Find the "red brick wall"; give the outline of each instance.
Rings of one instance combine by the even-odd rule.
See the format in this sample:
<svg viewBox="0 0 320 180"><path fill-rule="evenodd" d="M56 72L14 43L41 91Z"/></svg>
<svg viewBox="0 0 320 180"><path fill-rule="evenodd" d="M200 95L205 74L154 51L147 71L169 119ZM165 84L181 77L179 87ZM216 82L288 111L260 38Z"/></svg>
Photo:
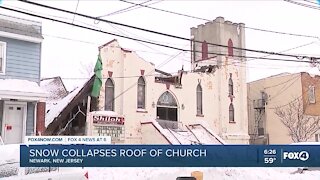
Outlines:
<svg viewBox="0 0 320 180"><path fill-rule="evenodd" d="M36 120L36 134L39 135L43 135L43 134L45 130L45 118L46 110L45 112L46 103L44 102L39 102L37 103Z"/></svg>
<svg viewBox="0 0 320 180"><path fill-rule="evenodd" d="M310 76L310 74L303 72L301 75L302 91L303 105L304 113L307 115L319 116L320 114L320 110L319 112L320 106L320 76L313 76L315 77ZM314 86L315 88L315 95L316 101L314 104L310 104L308 98L308 89L310 85Z"/></svg>

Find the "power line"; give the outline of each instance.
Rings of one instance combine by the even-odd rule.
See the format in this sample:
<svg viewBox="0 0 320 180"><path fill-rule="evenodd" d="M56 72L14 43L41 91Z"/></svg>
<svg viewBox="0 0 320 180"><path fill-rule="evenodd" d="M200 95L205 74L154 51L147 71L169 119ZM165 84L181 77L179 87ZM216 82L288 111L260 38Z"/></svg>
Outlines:
<svg viewBox="0 0 320 180"><path fill-rule="evenodd" d="M145 39L152 42L162 43L174 45L182 45L180 44L170 43L158 41L152 40L138 36L123 29L119 27L116 27L111 24L109 24L111 27L119 32L124 35L127 35L119 30L121 30L133 35L141 39ZM63 39L73 41L73 40L76 41L89 44L94 44L101 45L96 43L80 40L75 40L70 38L58 36L52 35L44 34L42 35L46 36ZM42 13L44 15L67 20L71 20L73 19L54 15L53 15ZM7 6L25 11L39 14L39 13L34 11L30 11L30 10L14 6L8 6L7 4ZM82 21L74 20L76 21L83 24L96 28L100 28L100 27L89 24ZM160 52L159 54L161 54L168 55L158 50L146 45L142 43L141 44L147 47L152 50ZM35 32L27 32L30 33L36 34ZM8 28L13 29L15 28L9 27L5 27ZM144 52L141 50L135 50L137 51ZM171 54L169 55L170 57L171 55ZM161 1L156 1L159 2Z"/></svg>
<svg viewBox="0 0 320 180"><path fill-rule="evenodd" d="M212 21L207 19L194 16L180 13L167 10L157 8L148 6L149 5L138 4L136 3L123 0L118 0L125 3L126 3L135 5L151 9L164 12L177 15L186 17L195 19L207 21Z"/></svg>
<svg viewBox="0 0 320 180"><path fill-rule="evenodd" d="M296 98L293 99L293 100L286 104L275 107L268 107L268 109L273 109L282 108L289 105L290 104L296 101L297 100L299 100L303 95L302 94Z"/></svg>
<svg viewBox="0 0 320 180"><path fill-rule="evenodd" d="M290 0L283 0L289 3L295 4L301 6L310 8L318 10L320 10L320 8L315 6L310 5L298 2L297 2Z"/></svg>
<svg viewBox="0 0 320 180"><path fill-rule="evenodd" d="M16 6L7 5L5 6L17 9L24 11L30 12L33 13L39 14L39 12L32 11L27 9L18 7ZM58 18L66 20L71 20L73 19L65 17L54 15L43 13L40 14L52 17L57 18ZM82 21L76 20L73 21L78 22L82 24L96 28L100 28L100 27L92 25L93 24L86 23ZM27 32L30 33L35 33L33 32ZM9 28L11 27L6 27Z"/></svg>
<svg viewBox="0 0 320 180"><path fill-rule="evenodd" d="M275 87L282 85L285 85L271 97L271 100L275 98L276 97L277 97L284 92L294 84L299 78L301 74L301 72L298 73L294 73L298 75L294 76L294 74L289 74L292 75L292 76L293 77L288 80L284 82L281 82L281 83L266 87L263 88L266 89L267 89ZM279 107L283 107L289 105L287 104L291 104L290 103L276 107L268 107L268 109L275 109ZM298 98L300 98L304 93L308 91L308 89L304 91ZM287 84L291 81L294 80L292 83L287 86ZM248 87L250 87L250 85L252 82L250 82L249 84L248 82ZM271 78L272 78L272 76L270 77L264 78L264 79ZM249 98L247 98L251 101L255 101L251 99ZM320 80L320 79L317 79L317 83ZM252 92L253 90L253 89L251 90L251 87L250 89ZM308 69L310 70L313 68ZM262 79L260 79L260 80L264 80ZM258 79L257 81L259 81ZM269 99L268 101L270 101Z"/></svg>
<svg viewBox="0 0 320 180"><path fill-rule="evenodd" d="M0 8L12 11L17 12L31 16L40 18L52 21L54 21L65 24L81 28L98 32L111 35L136 41L138 41L155 45L173 49L185 52L193 52L192 50L179 48L177 47L167 45L143 40L126 36L121 35L104 31L76 24L74 24L67 22L51 18L34 14L6 7L0 6ZM233 57L246 58L251 58L262 59L278 61L297 62L302 62L309 63L309 61L296 60L288 59L275 58L257 57L247 56L237 55L233 55ZM226 54L220 53L208 52L208 54L218 55L223 56L229 56ZM195 52L200 52L201 54L201 51L193 51Z"/></svg>
<svg viewBox="0 0 320 180"><path fill-rule="evenodd" d="M160 32L155 31L142 28L129 25L121 23L111 21L83 14L71 12L71 11L66 10L54 7L41 4L33 2L26 0L17 0L19 1L30 4L46 8L63 12L71 14L76 14L76 15L95 20L104 22L118 25L143 31L156 34L165 36L182 40L193 41L193 42L202 43L201 41L193 40L191 39L178 36ZM285 54L272 52L265 51L259 50L247 49L247 48L231 47L234 49L259 53L275 55L291 57L299 59L302 58L312 59L310 58L320 59L320 58L310 57L305 57L307 56L301 57L297 57L299 56ZM228 46L219 44L211 43L207 43L207 44L220 47L229 48Z"/></svg>
<svg viewBox="0 0 320 180"><path fill-rule="evenodd" d="M73 39L62 37L50 36L52 37L64 39L69 40L73 40ZM81 41L77 40L80 42L94 44L96 43L89 42ZM228 65L237 64L237 62L232 62L234 63L226 64L226 67ZM254 67L248 66L246 67L253 68L260 68L258 67ZM138 51L145 52L147 51L135 50ZM183 61L187 61L189 62L191 61L185 60ZM155 52L151 52L149 53L153 53ZM161 53L159 54L163 54L165 53ZM256 59L252 59L250 60L254 60ZM46 35L49 36L51 35ZM154 50L153 47L152 49ZM169 54L164 54L167 55ZM149 47L148 45L147 47ZM282 50L281 52L283 52ZM269 69L271 69L270 67Z"/></svg>
<svg viewBox="0 0 320 180"><path fill-rule="evenodd" d="M304 92L303 90L301 93L302 94L298 96L298 97L286 104L275 107L268 107L268 109L275 109L284 107L297 100L302 97L305 93L309 91L309 90L307 87ZM320 79L318 77L316 80L316 83L319 83ZM301 74L300 72L299 74Z"/></svg>
<svg viewBox="0 0 320 180"><path fill-rule="evenodd" d="M122 79L137 78L142 76L140 75L130 75L126 76L114 76L111 78L116 79ZM62 79L71 80L77 80L86 79L90 79L90 77L61 77ZM265 67L261 67L261 68L266 69L283 69L281 68L277 68ZM287 83L287 82L292 80L291 78L290 80L275 85L273 86L277 86ZM152 76L156 76L159 74L151 74L147 75L143 75L147 77ZM241 67L256 68L260 68L260 67L243 66L239 66ZM184 72L193 72L190 70L184 70ZM172 74L176 73L178 72L169 72L167 73ZM274 87L272 86L270 87L266 87L266 89L269 88ZM293 66L295 67L291 67L294 68L299 67L297 66ZM109 78L101 78L105 80ZM167 60L163 62L169 61ZM162 64L163 64L162 62L159 66ZM229 64L227 65L231 65L233 64ZM166 62L165 64L167 64Z"/></svg>
<svg viewBox="0 0 320 180"><path fill-rule="evenodd" d="M53 35L47 34L41 34L44 36L60 39L76 42L84 43L86 44L90 44L98 46L102 44L99 44L95 42L86 41L77 39L74 39L66 37ZM137 52L141 52L155 54L160 54L166 56L172 56L172 54L169 54L158 51L159 52L149 51L138 49L131 49L130 47L130 50ZM118 48L122 48L123 47L117 46ZM189 62L191 62L190 60Z"/></svg>
<svg viewBox="0 0 320 180"><path fill-rule="evenodd" d="M116 96L111 100L110 100L111 102L120 97L131 89L135 87L138 83L138 81L137 81L125 90L120 93L120 94ZM176 55L169 58L161 63L162 64L157 67L158 68L159 68L163 66L168 63L176 57L180 55L180 54L184 52L180 52L176 54ZM148 75L153 72L153 70L149 72L146 74ZM109 101L108 104L110 103Z"/></svg>
<svg viewBox="0 0 320 180"><path fill-rule="evenodd" d="M316 41L312 42L301 45L291 48L281 51L282 52L288 51L303 47L307 46L311 44L316 43L314 42ZM134 75L132 76L115 76L113 77L114 79L135 78L140 77L140 75ZM222 65L225 66L237 64L235 65L242 67L255 68L259 68L261 67L254 67L246 65L242 66L238 64L240 62L231 62L233 63ZM268 87L265 87L265 89L266 89L277 86L281 85L290 81L295 78L295 77L285 82L280 83L276 85ZM85 78L86 77L76 78L65 78L67 77L61 79L70 79L68 80L77 79L88 79L91 77ZM269 69L282 69L281 67L277 68L273 68L264 66L261 68ZM147 76L155 76L158 74L150 74L148 75L144 75ZM159 64L159 67L163 65L162 64L166 62L165 60L163 63ZM291 66L294 68L300 67L302 66ZM119 46L115 48L122 48ZM192 61L185 60L185 61L190 62ZM170 74L177 73L175 72L171 73L168 74ZM171 57L173 56L171 55L167 55ZM184 71L187 72L192 72L190 71ZM174 57L178 57L178 55ZM252 59L250 60L254 60L256 59ZM290 66L286 66L287 68ZM104 78L102 79L106 79L108 78ZM153 51L152 53L154 53Z"/></svg>
<svg viewBox="0 0 320 180"><path fill-rule="evenodd" d="M300 93L302 94L297 97L293 99L293 100L286 104L278 106L270 107L267 108L269 109L273 109L282 108L289 105L290 104L296 101L297 100L298 100L303 97L303 95L309 91L309 90L307 87L305 90ZM319 81L319 79L316 79L316 81ZM299 74L301 74L300 72Z"/></svg>
<svg viewBox="0 0 320 180"><path fill-rule="evenodd" d="M131 89L135 87L138 83L137 81L134 83L126 89L120 93L120 94L116 96L111 100L108 102L106 103L109 103L115 100L123 95ZM178 52L176 55L172 56L166 60L161 63L161 65L160 65L156 68L161 68L163 66L168 63L176 57L180 55L180 54L184 52ZM145 75L143 76L148 76L153 75L150 73L153 73L153 70L149 72ZM84 79L88 79L90 78L86 78ZM140 74L139 78L141 76ZM112 78L114 78L113 76ZM62 79L64 79L63 77Z"/></svg>
<svg viewBox="0 0 320 180"><path fill-rule="evenodd" d="M284 82L279 83L271 86L264 87L264 89L267 89L279 86L287 83L293 80L294 80L300 76L299 72L297 75L298 76L293 76L291 79L287 80Z"/></svg>
<svg viewBox="0 0 320 180"><path fill-rule="evenodd" d="M314 4L319 5L318 3L308 0L303 0L303 1Z"/></svg>
<svg viewBox="0 0 320 180"><path fill-rule="evenodd" d="M113 15L126 12L136 9L137 8L133 8L138 6L138 5L137 3L137 5L133 5L126 8L121 9L107 14L99 16L96 17L99 18L100 18ZM148 0L146 1L145 1L139 4L145 4L153 0ZM159 1L155 3L161 2L162 1ZM156 4L154 3L156 2L152 3L150 4Z"/></svg>
<svg viewBox="0 0 320 180"><path fill-rule="evenodd" d="M137 41L138 43L148 48L158 52L163 53L162 51L152 48L152 47L145 44L141 42ZM115 27L111 24L109 24L110 26L122 34L126 36L129 36L123 32ZM136 37L140 38L137 36L136 36Z"/></svg>
<svg viewBox="0 0 320 180"><path fill-rule="evenodd" d="M318 41L315 41L301 45L291 48L280 51L278 52L281 53L293 50L303 47L308 46L317 42ZM266 56L261 56L264 57L268 57L273 55L264 55ZM249 61L253 60L257 60L255 59L250 59L246 61L248 61L251 60Z"/></svg>
<svg viewBox="0 0 320 180"><path fill-rule="evenodd" d="M137 5L133 5L126 8L121 9L107 14L99 16L96 17L99 18L100 18L112 15L123 12L124 11L132 9L134 7L138 6L138 3ZM145 1L141 3L139 3L139 5L148 3L149 2L153 0L148 0L146 1Z"/></svg>
<svg viewBox="0 0 320 180"><path fill-rule="evenodd" d="M93 42L76 39L74 39L66 37L59 36L47 34L41 34L48 37L49 37L66 40L71 41L78 42L95 45L99 46L100 44ZM142 42L141 44L143 45L150 48L155 51L159 51L157 52L145 51L146 50L132 49L130 47L130 50L138 52L141 52L155 54L159 54L167 56L172 56L172 54L170 54L164 53L158 50L145 45ZM226 66L235 64L238 66L243 67L254 68L271 69L283 69L280 67L276 68L263 66L263 67L254 66L250 66L246 65L247 66L242 66L238 64L240 62L233 62L229 64L226 64ZM315 43L313 42L310 43L302 45L296 47L281 51L279 52L284 52L302 47ZM192 61L188 60L182 58L182 60L187 62L191 62ZM257 60L256 58L255 58L254 59L250 59L246 61ZM291 66L294 67L302 67L300 66ZM118 48L121 48L119 45ZM267 56L271 56L272 55L267 55ZM70 79L74 79L74 78L69 78ZM287 68L290 66L286 66ZM68 78L65 78L65 79L69 79ZM200 57L200 55L197 56ZM262 56L265 57L267 57L266 56ZM223 66L225 66L224 64Z"/></svg>
<svg viewBox="0 0 320 180"><path fill-rule="evenodd" d="M78 27L81 28L94 31L103 33L111 35L120 37L143 42L159 46L163 46L164 47L173 49L183 51L191 51L189 50L183 49L171 46L151 42L138 39L124 36L117 34L104 31L83 26L82 25L74 24L67 22L51 18L34 14L17 10L11 8L0 6L0 8L12 11L17 12L28 15L35 17L36 17L52 21L54 21L65 24Z"/></svg>
<svg viewBox="0 0 320 180"><path fill-rule="evenodd" d="M315 43L318 41L314 41L306 44L301 45L291 48L285 50L279 51L279 53L284 52L290 51L296 49L310 45ZM235 63L238 67L239 65L239 64L238 63L240 62L233 62L225 65L222 66L235 65ZM256 60L259 58L247 58L247 61L245 62ZM264 55L266 56L261 56L261 58L263 58L268 57L273 55ZM250 66L244 65L246 66L242 66L240 64L241 67L249 67L250 69ZM277 68L280 69L282 68Z"/></svg>
<svg viewBox="0 0 320 180"><path fill-rule="evenodd" d="M270 100L274 99L280 95L293 85L294 85L295 82L301 77L301 73L297 73L297 76L290 79L286 82L282 83L280 85L282 84L286 84L286 85L283 85L285 86L281 88L277 93L273 95L274 96L270 98ZM292 84L291 82L287 87L287 83L288 83L293 80ZM274 87L278 86L278 85L280 84L276 85ZM272 86L270 87L269 88L273 87ZM312 69L311 67L310 69Z"/></svg>
<svg viewBox="0 0 320 180"><path fill-rule="evenodd" d="M76 8L75 9L75 14L77 11L80 0L77 0ZM72 23L74 23L74 20L76 15L74 14L73 18Z"/></svg>
<svg viewBox="0 0 320 180"><path fill-rule="evenodd" d="M128 36L128 35L121 31L122 30L126 32L134 35L137 37L140 37L134 34L129 32L122 29L120 27L118 30L116 26L115 28L112 24L108 24L122 34ZM158 52L161 54L165 54L163 52L157 49L153 48L152 47L147 45L143 43L138 41L138 43L148 48ZM188 60L183 60L186 61ZM192 61L187 61L190 62ZM120 28L121 30L119 30Z"/></svg>
<svg viewBox="0 0 320 180"><path fill-rule="evenodd" d="M171 11L158 8L148 6L148 5L137 4L133 2L131 2L124 0L119 0L119 1L135 5L139 5L139 6L155 10L168 13L177 15L182 16L199 20L210 21L212 21L211 20L204 18L194 16L180 13ZM291 33L269 30L257 28L252 27L244 26L244 28L253 30L265 32L279 34L293 36L302 37L313 38L320 39L318 36L314 36ZM220 22L215 22L214 20L214 23L219 23L220 25Z"/></svg>
<svg viewBox="0 0 320 180"><path fill-rule="evenodd" d="M235 65L239 67L244 67L260 69L284 69L281 67L267 67L266 65L260 66L254 66L244 65L238 64L241 62L233 62L231 63L230 63L222 65L223 66ZM56 36L44 34L44 36L47 36L56 38L60 38L66 40L74 41L84 43L99 45L99 44L92 42L83 41L79 40L71 39L69 38ZM169 54L163 53L159 51L158 53L156 52L147 51L134 49L129 49L136 52L141 52L155 54L159 54L167 56L172 56L172 54ZM139 77L137 76L122 76L118 77L113 77L116 78L124 78ZM286 68L296 68L303 67L301 66L288 66L287 64ZM62 78L65 79L88 79L86 78ZM192 61L181 58L181 60L185 61L190 63ZM123 48L119 46L118 46L115 48ZM249 59L252 60L257 60L255 59ZM302 66L304 67L308 67L309 66ZM175 73L174 71L173 73Z"/></svg>

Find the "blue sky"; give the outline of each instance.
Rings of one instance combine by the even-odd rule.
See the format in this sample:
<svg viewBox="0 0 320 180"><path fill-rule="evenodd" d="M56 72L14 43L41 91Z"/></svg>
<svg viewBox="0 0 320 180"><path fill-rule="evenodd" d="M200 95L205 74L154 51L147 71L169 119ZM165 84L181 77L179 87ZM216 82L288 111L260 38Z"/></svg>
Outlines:
<svg viewBox="0 0 320 180"><path fill-rule="evenodd" d="M30 17L3 10L1 13L42 21L44 38L42 54L42 77L59 76L63 78L70 90L89 75L82 73L84 65L93 64L97 60L98 46L117 38L123 47L134 50L147 61L151 61L157 66L172 56L177 55L178 51L141 43L77 28L53 22ZM320 36L320 26L319 22L320 10L308 8L282 1L179 1L167 0L151 5L155 7L213 20L220 15L231 22L244 23L249 27L292 33ZM106 19L179 36L190 38L190 28L206 22L205 21L188 18L165 13L145 8L140 8L119 14L107 16ZM277 52L306 44L311 44L285 53L320 56L320 39L290 36L246 29L246 48ZM2 5L9 7L22 8L39 14L56 18L61 17L67 22L85 23L103 30L120 34L125 34L133 37L160 42L183 48L189 48L189 42L147 33L101 22L97 24L92 20L36 7L12 0L3 0ZM113 0L107 1L101 1L75 0L56 0L54 1L36 1L45 4L73 11L94 16L101 16L132 5ZM308 71L315 74L319 74L319 69L311 67L307 64L299 63L277 62L265 60L253 60L248 62L248 72L247 82L283 72L289 72ZM176 72L183 64L186 70L189 66L190 53L183 53L160 69L169 72ZM247 55L258 56L262 55L246 53ZM143 1L133 1L138 3Z"/></svg>

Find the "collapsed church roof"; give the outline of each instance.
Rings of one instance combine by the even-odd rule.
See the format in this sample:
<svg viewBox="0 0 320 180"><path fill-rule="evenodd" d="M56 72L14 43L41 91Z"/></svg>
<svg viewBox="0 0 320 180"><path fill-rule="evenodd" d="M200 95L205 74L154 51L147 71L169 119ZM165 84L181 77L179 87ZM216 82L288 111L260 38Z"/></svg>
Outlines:
<svg viewBox="0 0 320 180"><path fill-rule="evenodd" d="M80 85L66 96L60 100L56 101L51 107L49 111L47 112L45 122L46 127L47 127L54 122L58 120L64 111L66 111L67 107L71 108L73 106L71 105L75 103L79 100L77 98L83 94L83 93L87 93L88 89L89 89L90 92L93 82L95 76L93 76L88 80L84 82L84 83Z"/></svg>
<svg viewBox="0 0 320 180"><path fill-rule="evenodd" d="M202 123L190 124L185 126L186 128L185 130L163 129L160 125L156 120L153 120L149 121L141 122L142 126L145 125L150 124L166 139L169 144L178 145L183 145L204 144L216 144L221 145L226 144L223 139L209 129L206 124Z"/></svg>

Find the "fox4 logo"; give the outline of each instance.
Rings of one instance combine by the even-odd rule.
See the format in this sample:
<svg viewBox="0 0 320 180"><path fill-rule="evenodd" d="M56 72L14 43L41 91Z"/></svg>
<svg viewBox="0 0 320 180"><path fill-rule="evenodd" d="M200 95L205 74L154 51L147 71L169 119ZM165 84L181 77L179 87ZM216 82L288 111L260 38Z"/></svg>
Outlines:
<svg viewBox="0 0 320 180"><path fill-rule="evenodd" d="M283 159L296 160L298 160L305 161L309 159L309 153L306 151L302 151L300 152L283 152Z"/></svg>

